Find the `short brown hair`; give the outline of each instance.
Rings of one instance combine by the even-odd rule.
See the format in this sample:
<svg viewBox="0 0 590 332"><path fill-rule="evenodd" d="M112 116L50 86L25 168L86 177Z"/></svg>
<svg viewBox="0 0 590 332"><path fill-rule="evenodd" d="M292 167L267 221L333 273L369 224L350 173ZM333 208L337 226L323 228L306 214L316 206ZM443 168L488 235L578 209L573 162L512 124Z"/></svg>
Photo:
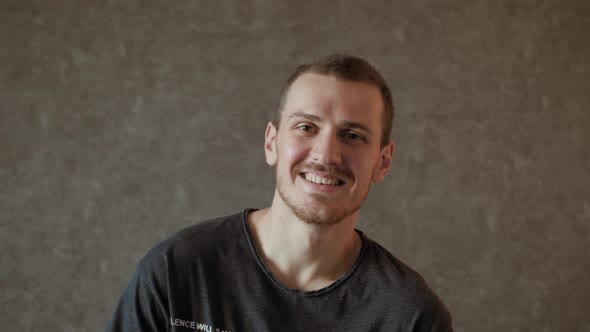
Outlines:
<svg viewBox="0 0 590 332"><path fill-rule="evenodd" d="M278 128L281 118L282 113L290 87L301 74L312 73L334 76L340 79L368 83L377 87L381 94L384 107L384 111L382 117L382 124L381 147L385 146L389 141L390 134L393 123L394 113L394 109L391 92L381 74L368 62L360 58L342 54L335 54L322 57L312 62L300 65L290 76L281 91L279 98L279 104L275 114L274 124Z"/></svg>

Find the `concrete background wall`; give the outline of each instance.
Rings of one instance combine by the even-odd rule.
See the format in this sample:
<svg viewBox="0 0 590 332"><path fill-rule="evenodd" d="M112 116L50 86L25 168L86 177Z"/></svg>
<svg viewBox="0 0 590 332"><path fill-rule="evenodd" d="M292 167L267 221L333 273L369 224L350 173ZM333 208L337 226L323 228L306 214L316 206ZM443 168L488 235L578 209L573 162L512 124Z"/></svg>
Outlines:
<svg viewBox="0 0 590 332"><path fill-rule="evenodd" d="M139 258L157 242L181 228L206 219L269 204L274 186L273 174L263 160L263 130L274 109L281 84L296 64L327 53L344 52L365 57L381 70L393 89L397 110L393 136L397 142L396 159L388 180L373 189L358 226L422 274L452 310L456 331L590 331L590 147L590 20L590 2L578 1L319 1L315 2L255 0L233 1L0 1L0 281L2 310L0 328L4 331L98 331L104 328Z"/></svg>

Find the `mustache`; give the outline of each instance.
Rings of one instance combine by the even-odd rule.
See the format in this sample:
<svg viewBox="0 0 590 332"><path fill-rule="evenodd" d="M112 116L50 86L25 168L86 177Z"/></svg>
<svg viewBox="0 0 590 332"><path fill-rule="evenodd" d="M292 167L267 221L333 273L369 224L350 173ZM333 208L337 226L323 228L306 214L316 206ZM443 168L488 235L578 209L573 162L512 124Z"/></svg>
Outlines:
<svg viewBox="0 0 590 332"><path fill-rule="evenodd" d="M317 163L306 163L298 165L295 169L295 172L298 174L304 172L304 170L321 172L330 174L332 176L345 180L351 179L354 176L350 170L344 168L340 168L334 165L325 165Z"/></svg>

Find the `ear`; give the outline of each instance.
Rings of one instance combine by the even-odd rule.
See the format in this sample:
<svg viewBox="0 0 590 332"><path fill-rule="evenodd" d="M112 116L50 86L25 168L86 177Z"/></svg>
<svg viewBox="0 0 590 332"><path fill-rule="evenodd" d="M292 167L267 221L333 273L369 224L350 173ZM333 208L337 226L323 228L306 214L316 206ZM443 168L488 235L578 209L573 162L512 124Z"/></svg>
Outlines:
<svg viewBox="0 0 590 332"><path fill-rule="evenodd" d="M394 153L395 142L391 141L381 149L379 160L374 169L372 179L374 183L379 183L383 181L385 177L388 173L391 167Z"/></svg>
<svg viewBox="0 0 590 332"><path fill-rule="evenodd" d="M275 127L272 122L268 122L265 135L265 144L264 146L265 150L266 162L271 166L275 166L278 160L276 146L276 139L277 131Z"/></svg>

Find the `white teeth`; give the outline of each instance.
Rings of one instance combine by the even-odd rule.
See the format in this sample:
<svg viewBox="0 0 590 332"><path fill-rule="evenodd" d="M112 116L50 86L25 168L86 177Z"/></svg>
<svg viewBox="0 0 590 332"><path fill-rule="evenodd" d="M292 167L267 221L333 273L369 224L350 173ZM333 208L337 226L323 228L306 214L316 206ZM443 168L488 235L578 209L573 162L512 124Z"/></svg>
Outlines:
<svg viewBox="0 0 590 332"><path fill-rule="evenodd" d="M312 182L325 185L337 185L338 181L337 179L328 179L314 176L310 174L305 174L305 179L311 182Z"/></svg>

